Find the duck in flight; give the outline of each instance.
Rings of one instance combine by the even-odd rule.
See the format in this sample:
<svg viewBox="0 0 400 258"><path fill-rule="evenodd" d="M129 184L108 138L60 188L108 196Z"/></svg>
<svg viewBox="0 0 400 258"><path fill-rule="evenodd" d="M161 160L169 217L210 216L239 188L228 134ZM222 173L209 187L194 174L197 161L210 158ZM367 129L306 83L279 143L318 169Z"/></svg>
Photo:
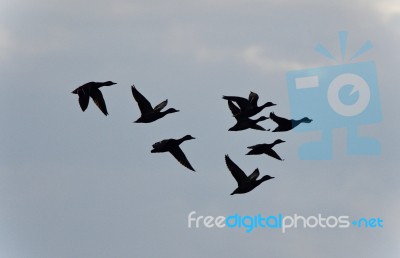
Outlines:
<svg viewBox="0 0 400 258"><path fill-rule="evenodd" d="M275 178L268 175L263 176L261 179L257 180L260 174L258 168L251 174L248 176L230 159L228 155L225 155L225 160L226 164L232 175L238 183L238 187L230 194L232 195L237 194L241 194L246 193L251 191L263 182Z"/></svg>
<svg viewBox="0 0 400 258"><path fill-rule="evenodd" d="M232 114L235 116L247 117L251 117L262 111L264 108L273 106L277 104L275 104L271 102L267 102L264 104L260 106L258 106L258 101L259 97L257 93L251 92L250 93L248 99L242 97L232 96L223 96L223 99L234 102L238 105L240 109L237 110L237 113Z"/></svg>
<svg viewBox="0 0 400 258"><path fill-rule="evenodd" d="M274 143L266 144L258 144L253 146L249 146L248 149L252 149L245 155L256 155L265 154L276 159L283 161L283 160L272 148L277 144L285 142L285 141L278 139L273 142Z"/></svg>
<svg viewBox="0 0 400 258"><path fill-rule="evenodd" d="M169 152L184 166L189 169L193 171L195 171L193 167L191 165L183 152L179 146L181 143L187 140L196 139L190 135L187 135L179 139L166 139L156 143L152 145L153 149L152 148L151 153L154 153Z"/></svg>
<svg viewBox="0 0 400 258"><path fill-rule="evenodd" d="M149 101L138 91L134 85L131 88L133 96L138 105L141 112L141 116L134 122L137 123L150 123L159 119L170 113L178 112L180 111L173 108L170 108L164 111L161 110L167 105L168 101L169 100L166 100L157 105L153 108Z"/></svg>
<svg viewBox="0 0 400 258"><path fill-rule="evenodd" d="M89 102L89 98L91 97L92 99L101 111L107 116L108 114L105 102L102 94L99 88L105 86L110 86L115 84L117 84L111 81L107 81L105 82L89 82L85 84L82 85L73 91L71 92L74 94L78 94L79 98L79 103L82 110L83 112L87 109Z"/></svg>
<svg viewBox="0 0 400 258"><path fill-rule="evenodd" d="M259 118L254 120L244 116L234 116L236 120L237 121L235 125L228 130L231 131L239 131L248 129L252 129L264 131L266 130L261 126L257 124L259 122L268 119L267 117L263 116L259 117ZM233 115L234 113L240 112L238 107L230 100L228 100L228 105Z"/></svg>
<svg viewBox="0 0 400 258"><path fill-rule="evenodd" d="M280 117L274 114L274 112L271 112L270 115L270 119L279 125L272 131L275 132L279 132L288 131L298 126L299 124L304 123L311 123L312 121L312 119L305 117L301 119L297 120L293 119L288 119Z"/></svg>

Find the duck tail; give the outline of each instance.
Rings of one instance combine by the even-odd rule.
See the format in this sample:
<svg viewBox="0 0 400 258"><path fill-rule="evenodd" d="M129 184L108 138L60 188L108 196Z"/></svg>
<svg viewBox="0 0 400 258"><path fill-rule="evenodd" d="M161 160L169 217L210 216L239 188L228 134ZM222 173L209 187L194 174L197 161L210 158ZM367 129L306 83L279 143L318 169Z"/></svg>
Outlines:
<svg viewBox="0 0 400 258"><path fill-rule="evenodd" d="M256 155L255 151L254 150L254 149L250 150L246 155Z"/></svg>

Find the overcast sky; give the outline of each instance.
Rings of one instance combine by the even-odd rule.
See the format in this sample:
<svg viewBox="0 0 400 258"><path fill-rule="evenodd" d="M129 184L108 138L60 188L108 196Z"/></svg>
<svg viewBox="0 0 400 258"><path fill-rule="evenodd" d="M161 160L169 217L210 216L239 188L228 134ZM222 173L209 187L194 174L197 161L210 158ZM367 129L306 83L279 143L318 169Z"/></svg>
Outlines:
<svg viewBox="0 0 400 258"><path fill-rule="evenodd" d="M293 257L301 258L371 257L400 258L399 185L399 129L398 111L400 52L400 2L395 0L307 1L249 1L235 0L177 1L79 0L57 1L1 0L0 8L0 256L20 258L121 257ZM270 110L289 118L290 106L285 76L288 71L334 65L338 64L313 51L319 41L336 56L340 56L338 31L348 31L348 54L352 54L369 39L374 47L355 61L374 61L377 69L383 120L379 123L360 128L361 134L377 138L383 149L380 156L349 156L345 154L346 130L334 129L334 159L325 161L299 160L298 149L302 143L320 137L319 132L277 133L255 131L227 132L235 122L222 95L247 96L251 90L259 94L261 103L272 101L278 105L260 113L268 116ZM243 229L195 229L187 227L187 215L194 210L198 215L227 216L237 213L244 215L314 215L362 217L380 217L385 221L383 229L293 229L283 235L279 230L259 229L247 234ZM134 124L140 113L130 91L132 83L155 105L168 98L168 106L181 110L151 124ZM248 174L258 167L262 175L275 176L246 195L229 195L237 186L223 161L226 153ZM114 86L101 88L110 115L106 118L91 100L87 111L81 112L77 96L70 92L87 81L116 81ZM179 138L189 133L196 138L180 145L197 172L192 172L179 164L170 154L150 154L152 144L165 138ZM271 142L278 138L287 141L274 148L286 160L282 162L265 156L245 156L247 146ZM266 128L274 128L274 123L269 120L259 123Z"/></svg>

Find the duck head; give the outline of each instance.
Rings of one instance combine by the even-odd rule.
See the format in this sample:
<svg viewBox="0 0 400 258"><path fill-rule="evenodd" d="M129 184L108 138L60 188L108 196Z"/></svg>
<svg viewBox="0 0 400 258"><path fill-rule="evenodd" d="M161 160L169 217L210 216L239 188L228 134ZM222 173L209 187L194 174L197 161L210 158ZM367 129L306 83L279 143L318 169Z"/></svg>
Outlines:
<svg viewBox="0 0 400 258"><path fill-rule="evenodd" d="M178 112L180 111L173 108L171 108L167 109L164 113L173 113Z"/></svg>
<svg viewBox="0 0 400 258"><path fill-rule="evenodd" d="M305 117L301 119L301 122L307 123L311 123L313 120L307 117Z"/></svg>
<svg viewBox="0 0 400 258"><path fill-rule="evenodd" d="M193 136L189 135L185 135L182 139L183 140L188 140L195 139Z"/></svg>
<svg viewBox="0 0 400 258"><path fill-rule="evenodd" d="M276 177L268 176L270 175L266 175L264 176L259 180L264 181L266 181L274 178Z"/></svg>
<svg viewBox="0 0 400 258"><path fill-rule="evenodd" d="M279 139L278 139L274 141L274 144L284 143L286 141Z"/></svg>
<svg viewBox="0 0 400 258"><path fill-rule="evenodd" d="M107 81L102 84L105 86L110 86L115 84L117 84L111 81Z"/></svg>
<svg viewBox="0 0 400 258"><path fill-rule="evenodd" d="M277 105L271 102L268 102L262 105L263 108L268 107L274 106Z"/></svg>

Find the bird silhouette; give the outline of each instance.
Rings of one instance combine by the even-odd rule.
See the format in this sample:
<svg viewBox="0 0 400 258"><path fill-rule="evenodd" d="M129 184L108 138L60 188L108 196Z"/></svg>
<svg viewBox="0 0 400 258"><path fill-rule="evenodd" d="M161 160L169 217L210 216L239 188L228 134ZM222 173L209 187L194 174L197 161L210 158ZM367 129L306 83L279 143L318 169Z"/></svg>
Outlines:
<svg viewBox="0 0 400 258"><path fill-rule="evenodd" d="M193 171L195 171L193 167L191 165L183 152L179 146L181 143L187 140L196 139L190 135L187 135L179 139L166 139L156 143L152 145L153 149L152 148L151 153L156 153L169 152L184 166L189 169Z"/></svg>
<svg viewBox="0 0 400 258"><path fill-rule="evenodd" d="M244 116L234 116L236 120L237 121L235 125L228 130L231 131L239 131L248 129L252 129L265 131L265 129L256 123L268 119L267 117L263 116L259 117L259 118L254 120ZM234 114L240 109L230 100L228 100L228 105L233 115Z"/></svg>
<svg viewBox="0 0 400 258"><path fill-rule="evenodd" d="M274 143L266 144L259 144L252 146L247 147L250 149L252 149L245 155L256 155L265 154L276 159L283 161L283 160L272 148L277 144L286 142L280 139L278 139L273 142Z"/></svg>
<svg viewBox="0 0 400 258"><path fill-rule="evenodd" d="M261 179L257 180L260 174L258 168L254 170L254 172L248 176L230 159L228 155L225 155L225 160L226 164L232 175L238 183L238 187L230 194L232 195L237 194L241 194L246 193L251 191L263 182L275 178L268 175L263 176Z"/></svg>
<svg viewBox="0 0 400 258"><path fill-rule="evenodd" d="M298 120L292 119L288 119L280 117L271 112L270 115L270 119L279 125L272 131L275 132L279 132L288 131L298 126L299 124L304 123L311 123L313 119L309 119L308 116Z"/></svg>
<svg viewBox="0 0 400 258"><path fill-rule="evenodd" d="M80 86L73 91L71 92L74 94L78 94L79 98L79 103L82 110L83 112L87 109L89 102L89 97L91 97L100 110L101 110L107 117L108 113L106 106L103 96L99 88L105 86L110 86L115 84L117 84L111 81L107 81L105 82L89 82Z"/></svg>
<svg viewBox="0 0 400 258"><path fill-rule="evenodd" d="M275 104L271 102L267 102L264 104L260 106L258 106L258 101L259 97L257 93L251 92L250 93L248 99L242 97L232 96L223 96L223 99L230 101L236 102L240 109L236 110L236 113L232 114L235 116L247 117L251 117L262 111L264 108L273 106L277 104Z"/></svg>
<svg viewBox="0 0 400 258"><path fill-rule="evenodd" d="M141 116L134 122L139 123L150 123L159 119L170 113L178 112L180 111L173 108L170 108L165 111L161 110L167 105L168 101L169 100L166 100L157 105L153 108L149 101L138 91L134 85L131 87L132 93L132 94L138 105L141 113Z"/></svg>

